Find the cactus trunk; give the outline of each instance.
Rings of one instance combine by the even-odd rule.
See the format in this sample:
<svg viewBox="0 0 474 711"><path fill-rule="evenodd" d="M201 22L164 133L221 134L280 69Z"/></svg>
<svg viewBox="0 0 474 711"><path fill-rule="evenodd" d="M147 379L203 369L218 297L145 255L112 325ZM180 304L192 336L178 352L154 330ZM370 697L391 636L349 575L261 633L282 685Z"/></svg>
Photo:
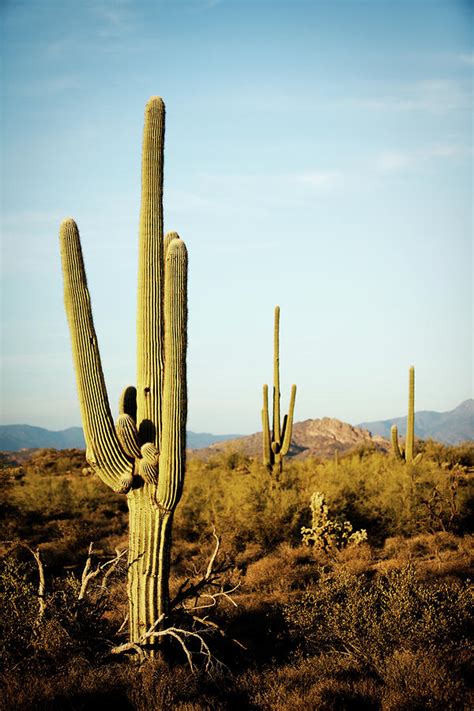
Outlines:
<svg viewBox="0 0 474 711"><path fill-rule="evenodd" d="M128 579L129 619L130 641L136 641L140 639L162 614L167 615L169 606L169 582L172 518L172 512L159 511L152 503L149 492L144 487L135 491L128 501L129 515L129 553L128 562L129 566Z"/></svg>
<svg viewBox="0 0 474 711"><path fill-rule="evenodd" d="M408 406L407 429L406 434L405 457L407 462L413 462L414 444L414 367L412 366L409 370L409 391Z"/></svg>
<svg viewBox="0 0 474 711"><path fill-rule="evenodd" d="M292 430L296 392L296 385L292 385L288 415L285 415L281 427L280 402L280 376L279 365L280 361L279 346L280 307L276 305L274 315L274 344L273 375L274 379L273 390L273 409L272 430L270 430L270 424L268 402L268 385L263 386L262 430L263 436L263 464L273 473L277 475L282 472L283 464L283 457L288 453L291 442Z"/></svg>
<svg viewBox="0 0 474 711"><path fill-rule="evenodd" d="M169 613L169 576L173 512L181 497L185 468L187 397L186 371L187 327L187 253L185 245L175 232L163 237L162 195L165 104L159 97L153 97L146 106L142 161L142 199L140 221L137 327L137 387L127 386L120 399L120 414L115 427L111 415L94 328L78 229L73 220L63 221L60 233L65 303L70 329L81 412L87 446L87 459L101 479L115 491L127 494L130 521L128 589L130 642L137 642L162 617ZM152 655L154 645L147 645Z"/></svg>
<svg viewBox="0 0 474 711"><path fill-rule="evenodd" d="M391 442L392 452L399 461L417 464L423 455L419 454L414 458L414 429L415 423L414 400L414 390L415 384L414 365L409 368L409 384L408 407L408 411L405 442L405 450L403 451L400 449L398 441L398 429L396 425L392 425L391 430Z"/></svg>

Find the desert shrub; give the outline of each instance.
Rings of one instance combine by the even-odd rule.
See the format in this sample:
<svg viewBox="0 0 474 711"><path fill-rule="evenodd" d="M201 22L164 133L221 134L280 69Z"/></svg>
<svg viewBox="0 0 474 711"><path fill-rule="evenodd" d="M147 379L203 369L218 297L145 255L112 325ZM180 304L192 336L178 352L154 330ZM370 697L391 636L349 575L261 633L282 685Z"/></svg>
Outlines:
<svg viewBox="0 0 474 711"><path fill-rule="evenodd" d="M199 539L208 535L209 530L214 526L227 544L236 553L242 552L248 544L260 544L266 551L285 541L298 542L302 513L301 496L297 480L294 476L284 477L279 481L272 479L263 465L253 462L245 466L235 468L233 461L228 467L224 463L218 467L212 462L207 465L191 459L187 472L187 479L182 500L175 514L176 538Z"/></svg>
<svg viewBox="0 0 474 711"><path fill-rule="evenodd" d="M286 592L304 587L315 577L316 569L314 557L303 547L295 548L284 542L273 551L253 562L247 566L244 579L242 583L242 591L277 592Z"/></svg>
<svg viewBox="0 0 474 711"><path fill-rule="evenodd" d="M28 575L26 566L9 557L0 564L0 600L2 611L0 618L0 655L6 665L13 663L20 657L26 654L34 637L38 612L38 601L34 586Z"/></svg>
<svg viewBox="0 0 474 711"><path fill-rule="evenodd" d="M451 468L457 464L463 467L474 467L474 444L470 442L466 442L456 445L444 445L433 440L426 440L420 444L420 449L423 453L423 457L431 460L440 465Z"/></svg>
<svg viewBox="0 0 474 711"><path fill-rule="evenodd" d="M38 572L34 565L22 562L15 551L0 561L0 599L3 613L0 620L0 652L5 666L42 666L54 667L64 664L71 656L80 654L92 659L101 654L108 648L108 624L103 615L109 606L107 589L93 588L87 597L79 600L80 582L71 572L64 577L46 578L45 611L40 615L38 592Z"/></svg>
<svg viewBox="0 0 474 711"><path fill-rule="evenodd" d="M249 690L249 696L255 708L264 711L307 711L311 709L322 711L375 711L380 709L379 699L380 693L377 681L363 674L354 660L332 654L316 657L296 656L289 662L280 666L272 665L258 671L252 670L244 674L240 684Z"/></svg>
<svg viewBox="0 0 474 711"><path fill-rule="evenodd" d="M384 679L388 660L397 652L403 651L413 653L424 650L437 657L454 660L469 649L472 630L472 591L468 581L463 583L457 580L420 580L411 564L383 575L350 575L344 570L322 573L318 582L299 599L288 604L285 609L286 620L304 649L313 654L335 650L349 655L374 672L379 678Z"/></svg>
<svg viewBox="0 0 474 711"><path fill-rule="evenodd" d="M345 457L336 468L330 461L316 467L307 474L314 490L322 492L335 515L350 520L354 527L366 529L370 540L375 543L382 543L387 536L402 535L409 536L424 531L446 530L460 532L468 529L469 515L472 509L473 492L471 479L461 467L448 471L436 462L423 459L418 465L409 465L396 461L393 457L377 453L361 458L357 456Z"/></svg>
<svg viewBox="0 0 474 711"><path fill-rule="evenodd" d="M33 545L43 544L46 562L58 571L62 566L74 564L86 551L91 540L97 543L112 535L119 537L127 532L127 503L125 497L116 495L101 483L95 475L61 474L44 471L40 473L29 466L25 476L4 491L2 508L4 515L0 525L0 531L3 541L9 543L3 547L6 553L15 542L28 542Z"/></svg>

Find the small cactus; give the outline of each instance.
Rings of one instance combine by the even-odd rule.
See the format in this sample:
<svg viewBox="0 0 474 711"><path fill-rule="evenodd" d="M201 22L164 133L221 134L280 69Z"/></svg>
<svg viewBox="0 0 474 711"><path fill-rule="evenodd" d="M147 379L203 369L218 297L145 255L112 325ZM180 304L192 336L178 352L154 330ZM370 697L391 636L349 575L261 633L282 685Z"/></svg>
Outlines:
<svg viewBox="0 0 474 711"><path fill-rule="evenodd" d="M292 385L288 415L285 415L281 427L280 405L279 346L279 333L280 307L276 305L274 315L274 374L273 397L273 426L270 430L268 395L268 385L263 385L263 402L262 417L263 439L263 464L272 472L281 474L283 457L288 453L291 441L295 400L296 394L296 385Z"/></svg>
<svg viewBox="0 0 474 711"><path fill-rule="evenodd" d="M408 412L405 445L405 451L401 451L398 440L398 430L397 425L392 425L391 432L391 440L392 450L398 460L417 464L421 459L422 455L420 454L413 458L414 446L414 436L415 418L414 405L415 383L415 378L414 365L409 368L409 385Z"/></svg>
<svg viewBox="0 0 474 711"><path fill-rule="evenodd" d="M130 641L135 644L169 609L169 583L172 515L181 495L185 469L185 432L187 408L186 379L187 317L187 252L183 241L174 232L163 237L162 197L165 106L161 98L153 96L146 105L142 161L142 196L140 220L137 328L137 387L126 387L120 399L118 423L113 424L98 348L77 225L71 218L63 221L60 231L65 306L69 323L82 419L87 446L86 457L94 472L114 491L126 494L129 511L129 542L128 585ZM152 655L154 643L149 644Z"/></svg>

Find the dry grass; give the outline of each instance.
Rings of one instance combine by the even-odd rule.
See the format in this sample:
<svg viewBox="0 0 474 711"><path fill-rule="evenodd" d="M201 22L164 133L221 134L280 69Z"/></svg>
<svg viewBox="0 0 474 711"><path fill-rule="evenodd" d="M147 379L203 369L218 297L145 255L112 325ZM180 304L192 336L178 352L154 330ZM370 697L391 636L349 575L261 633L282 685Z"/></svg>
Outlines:
<svg viewBox="0 0 474 711"><path fill-rule="evenodd" d="M94 589L84 606L73 600L91 537L96 541L97 561L113 555L115 545L127 546L125 499L115 497L81 469L82 459L71 452L57 463L51 450L23 463L21 471L9 462L2 483L3 504L4 564L13 561L14 571L0 577L4 599L3 632L7 673L1 683L4 708L46 710L98 708L112 705L115 710L179 709L189 711L236 709L287 711L379 709L385 711L420 709L466 710L473 705L467 682L472 656L467 640L461 644L459 625L468 619L466 581L472 575L473 539L468 521L472 505L469 476L456 468L456 451L437 448L421 468L403 468L378 453L345 457L338 466L308 462L288 465L280 482L269 482L268 473L257 462L229 457L212 463L191 462L184 497L176 515L172 590L205 566L212 548L212 525L223 539L222 553L227 565L227 580L241 583L234 597L239 607L225 606L214 614L229 638L218 642L214 651L229 668L216 676L192 675L177 653L139 666L126 660L112 662L107 655L127 609L125 571L110 580L106 601ZM311 492L322 490L330 503L331 514L369 532L368 543L328 553L302 546L300 528L309 523ZM42 628L37 626L37 569L21 542L41 546L45 563L50 603ZM388 588L401 617L380 612L380 592L389 577L399 575L399 587ZM428 511L422 500L439 490L439 508ZM409 565L415 577L402 578ZM233 637L245 645L245 651L230 641ZM356 654L361 639L364 654Z"/></svg>

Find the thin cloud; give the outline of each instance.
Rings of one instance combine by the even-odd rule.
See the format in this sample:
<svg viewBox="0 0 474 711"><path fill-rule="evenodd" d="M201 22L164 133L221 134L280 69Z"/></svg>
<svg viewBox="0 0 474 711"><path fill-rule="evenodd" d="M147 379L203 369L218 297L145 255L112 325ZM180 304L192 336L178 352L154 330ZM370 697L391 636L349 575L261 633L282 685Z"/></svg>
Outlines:
<svg viewBox="0 0 474 711"><path fill-rule="evenodd" d="M223 0L193 0L191 7L191 11L194 13L198 13L203 12L210 10L219 5L222 4Z"/></svg>
<svg viewBox="0 0 474 711"><path fill-rule="evenodd" d="M451 80L440 80L436 79L418 82L408 85L393 87L391 92L373 96L361 97L349 99L347 103L352 107L371 110L404 112L423 111L434 113L441 113L454 110L471 108L472 95L470 89L462 82Z"/></svg>
<svg viewBox="0 0 474 711"><path fill-rule="evenodd" d="M290 182L297 183L307 186L317 192L327 192L340 187L342 180L342 173L335 171L308 171L290 176L289 177Z"/></svg>
<svg viewBox="0 0 474 711"><path fill-rule="evenodd" d="M105 2L99 3L94 6L94 12L98 18L102 22L102 26L97 33L102 37L115 38L120 37L131 32L134 28L134 14L132 10L133 5L127 0L114 0L114 2Z"/></svg>
<svg viewBox="0 0 474 711"><path fill-rule="evenodd" d="M434 160L447 160L463 158L470 158L472 155L472 148L453 144L438 144L427 147L410 151L385 151L379 154L376 160L376 166L379 171L384 172L395 172L415 168Z"/></svg>
<svg viewBox="0 0 474 711"><path fill-rule="evenodd" d="M74 75L66 75L36 80L33 83L20 85L17 92L22 96L32 98L49 96L76 89L80 87L80 81L78 77Z"/></svg>

